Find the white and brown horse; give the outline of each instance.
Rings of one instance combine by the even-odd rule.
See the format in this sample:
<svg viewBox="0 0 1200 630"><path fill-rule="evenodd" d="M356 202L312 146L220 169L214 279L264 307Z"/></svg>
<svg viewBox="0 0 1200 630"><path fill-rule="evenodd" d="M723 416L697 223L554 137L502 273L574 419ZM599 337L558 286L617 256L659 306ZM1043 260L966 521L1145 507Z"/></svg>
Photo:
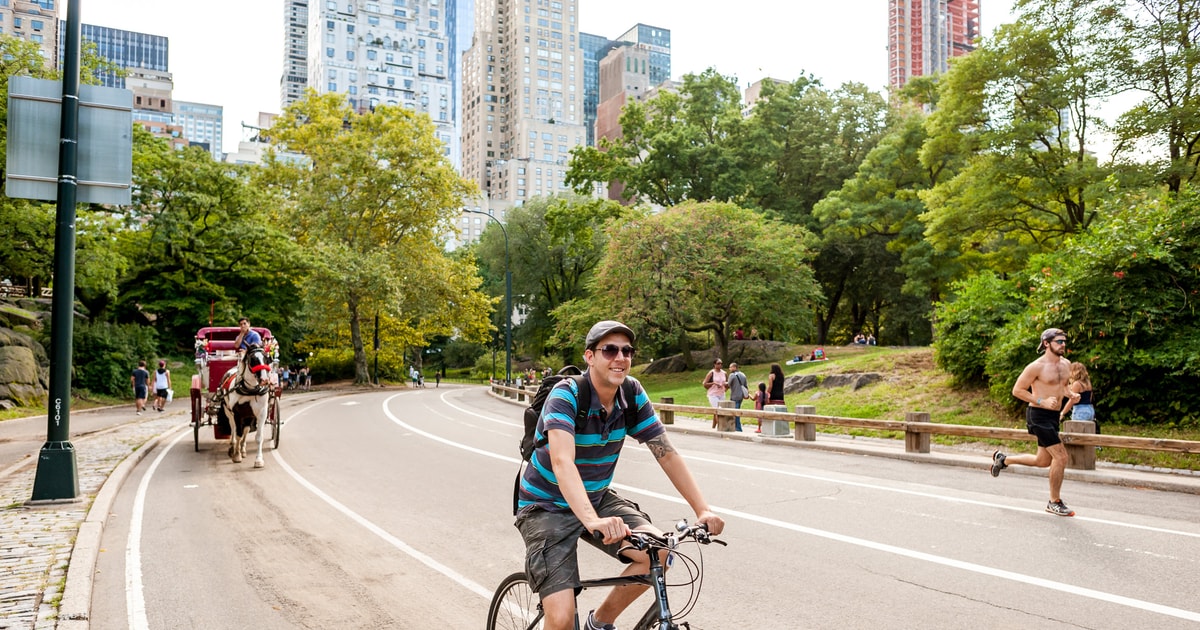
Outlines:
<svg viewBox="0 0 1200 630"><path fill-rule="evenodd" d="M221 380L219 391L223 402L221 412L224 420L229 422L230 430L229 454L235 463L240 463L246 454L245 447L249 431L256 431L257 451L253 467L260 468L264 465L262 453L264 426L267 421L269 390L273 385L270 379L271 366L263 349L256 345L249 348L237 366L227 371Z"/></svg>

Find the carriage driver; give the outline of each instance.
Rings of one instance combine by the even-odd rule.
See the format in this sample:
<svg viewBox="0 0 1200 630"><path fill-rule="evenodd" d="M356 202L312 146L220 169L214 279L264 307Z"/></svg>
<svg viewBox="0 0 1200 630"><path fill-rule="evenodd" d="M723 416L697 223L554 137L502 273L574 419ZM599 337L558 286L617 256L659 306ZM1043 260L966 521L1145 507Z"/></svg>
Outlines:
<svg viewBox="0 0 1200 630"><path fill-rule="evenodd" d="M245 317L241 317L238 321L241 331L235 339L235 347L238 354L238 373L241 374L242 362L246 350L252 347L262 345L262 339L260 334L251 328L249 320Z"/></svg>
<svg viewBox="0 0 1200 630"><path fill-rule="evenodd" d="M235 340L235 344L236 350L240 353L244 350L246 350L255 345L262 346L262 340L261 335L252 329L249 320L245 317L241 317L238 321L241 331Z"/></svg>

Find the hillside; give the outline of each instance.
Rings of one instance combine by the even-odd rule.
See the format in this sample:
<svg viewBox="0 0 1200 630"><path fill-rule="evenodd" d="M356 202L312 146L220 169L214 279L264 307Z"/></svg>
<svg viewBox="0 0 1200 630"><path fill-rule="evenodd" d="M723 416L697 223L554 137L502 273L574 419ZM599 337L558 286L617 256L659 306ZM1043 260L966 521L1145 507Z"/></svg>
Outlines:
<svg viewBox="0 0 1200 630"><path fill-rule="evenodd" d="M874 372L883 376L882 381L854 390L849 387L819 388L784 396L789 408L802 404L816 406L816 414L869 419L903 420L907 411L929 412L932 422L967 425L1024 428L1024 421L990 399L984 388L963 388L952 386L950 376L935 367L932 348L855 346L825 347L830 360L785 366L785 361L795 355L808 353L812 346L790 346L785 353L775 356L786 376L810 374L820 377L833 374ZM712 350L697 354L698 367L695 371L666 374L646 374L645 365L635 366L633 373L644 385L652 401L672 396L677 404L709 406L701 383L711 365ZM1200 470L1200 457L1194 456L1121 449L1103 449L1097 458L1113 462ZM1200 440L1200 431L1171 428L1103 424L1103 432L1111 434L1193 440ZM759 381L765 381L769 370L769 361L741 365L753 389ZM824 431L900 438L901 434L829 427L819 427ZM965 443L971 439L935 435L934 440L940 443ZM1019 451L1023 445L1009 442L1004 448ZM1099 419L1103 421L1103 400L1098 405ZM1030 443L1024 450L1031 452L1036 448Z"/></svg>

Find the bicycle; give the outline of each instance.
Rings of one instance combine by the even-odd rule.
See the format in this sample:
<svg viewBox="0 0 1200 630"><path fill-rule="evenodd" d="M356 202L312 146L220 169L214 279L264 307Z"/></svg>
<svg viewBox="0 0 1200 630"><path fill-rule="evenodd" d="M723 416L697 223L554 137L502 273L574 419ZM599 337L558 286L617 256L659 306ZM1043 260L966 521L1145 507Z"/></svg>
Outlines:
<svg viewBox="0 0 1200 630"><path fill-rule="evenodd" d="M631 630L672 630L691 629L688 622L674 623L691 612L697 601L703 578L703 558L699 546L715 543L725 546L726 542L712 537L703 525L690 526L685 519L676 524L675 531L659 536L646 532L635 531L625 538L626 544L620 551L630 550L646 551L650 562L650 574L585 580L581 581L580 591L590 588L637 584L651 586L654 594L654 601ZM495 592L489 607L486 630L540 630L543 614L540 598L532 589L524 572L517 572L504 578ZM669 605L665 575L666 568L656 552L662 550L669 551L667 565L671 566L673 558L679 558L688 573L688 581L669 586L693 586L687 602L680 613L672 613ZM690 539L697 544L698 562L678 551L678 545ZM577 610L575 624L576 630L580 628Z"/></svg>

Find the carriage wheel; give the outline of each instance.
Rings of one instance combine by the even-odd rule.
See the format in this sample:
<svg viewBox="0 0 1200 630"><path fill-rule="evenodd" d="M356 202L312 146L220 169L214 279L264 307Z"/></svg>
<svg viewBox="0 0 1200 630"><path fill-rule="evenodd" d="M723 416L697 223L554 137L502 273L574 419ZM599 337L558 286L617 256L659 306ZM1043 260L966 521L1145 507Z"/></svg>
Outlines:
<svg viewBox="0 0 1200 630"><path fill-rule="evenodd" d="M268 413L268 423L272 425L272 441L274 450L279 448L282 419L280 413L278 400L273 397L269 404Z"/></svg>
<svg viewBox="0 0 1200 630"><path fill-rule="evenodd" d="M191 407L192 422L195 452L199 452L199 429L203 412L202 399L198 396L191 396Z"/></svg>

